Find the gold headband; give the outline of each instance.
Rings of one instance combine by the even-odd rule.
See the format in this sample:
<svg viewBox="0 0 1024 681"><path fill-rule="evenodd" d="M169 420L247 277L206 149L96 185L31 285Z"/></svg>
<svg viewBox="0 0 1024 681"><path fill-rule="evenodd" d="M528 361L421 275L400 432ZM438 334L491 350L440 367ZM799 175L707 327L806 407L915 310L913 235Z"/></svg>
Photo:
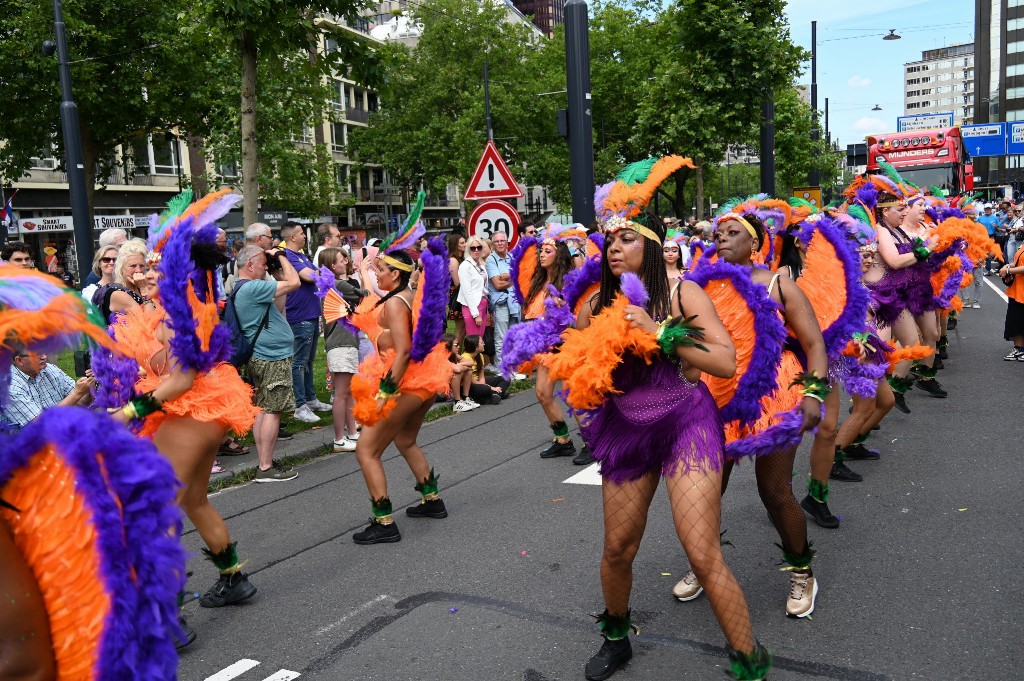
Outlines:
<svg viewBox="0 0 1024 681"><path fill-rule="evenodd" d="M386 254L381 256L385 263L391 268L410 273L413 271L413 265L404 263Z"/></svg>
<svg viewBox="0 0 1024 681"><path fill-rule="evenodd" d="M877 208L886 208L896 206L900 206L904 202L896 200L896 201L883 202L876 204Z"/></svg>
<svg viewBox="0 0 1024 681"><path fill-rule="evenodd" d="M604 233L614 233L622 229L630 229L661 246L662 242L655 232L642 224L634 222L630 219L619 216L614 216L606 221L604 228Z"/></svg>
<svg viewBox="0 0 1024 681"><path fill-rule="evenodd" d="M719 223L723 222L730 219L736 220L738 222L744 227L756 242L759 238L755 229L743 216L736 213L727 213L720 218Z"/></svg>

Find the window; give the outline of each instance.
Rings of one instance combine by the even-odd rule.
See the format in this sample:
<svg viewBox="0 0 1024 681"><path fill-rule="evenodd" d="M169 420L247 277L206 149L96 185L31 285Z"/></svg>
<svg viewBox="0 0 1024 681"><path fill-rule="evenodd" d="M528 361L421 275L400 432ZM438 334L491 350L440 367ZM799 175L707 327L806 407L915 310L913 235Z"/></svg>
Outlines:
<svg viewBox="0 0 1024 681"><path fill-rule="evenodd" d="M1015 99L1024 98L1024 87L1014 87L1012 88L1008 88L1006 92L1006 99Z"/></svg>
<svg viewBox="0 0 1024 681"><path fill-rule="evenodd" d="M907 97L915 97L920 95L920 90L914 90L912 91L908 91L906 94Z"/></svg>
<svg viewBox="0 0 1024 681"><path fill-rule="evenodd" d="M292 135L292 141L294 142L308 144L313 144L314 133L313 129L307 124L303 124L302 130L300 135Z"/></svg>
<svg viewBox="0 0 1024 681"><path fill-rule="evenodd" d="M937 94L941 94L951 92L951 86L941 86L937 88L935 88L935 90Z"/></svg>
<svg viewBox="0 0 1024 681"><path fill-rule="evenodd" d="M345 86L344 82L337 80L333 82L333 90L332 103L335 109L340 109L344 108Z"/></svg>
<svg viewBox="0 0 1024 681"><path fill-rule="evenodd" d="M951 60L944 60L939 62L937 66L938 69L948 69L952 67L952 63Z"/></svg>
<svg viewBox="0 0 1024 681"><path fill-rule="evenodd" d="M338 152L344 152L347 144L347 126L343 123L332 123L332 150Z"/></svg>
<svg viewBox="0 0 1024 681"><path fill-rule="evenodd" d="M227 162L221 162L216 164L216 173L222 180L237 179L239 175L237 168L237 161L229 161Z"/></svg>
<svg viewBox="0 0 1024 681"><path fill-rule="evenodd" d="M1007 0L1007 7L1010 8L1019 6L1024 5L1024 0Z"/></svg>
<svg viewBox="0 0 1024 681"><path fill-rule="evenodd" d="M374 92L367 92L367 110L370 112L374 112L378 111L379 107L378 95Z"/></svg>
<svg viewBox="0 0 1024 681"><path fill-rule="evenodd" d="M918 78L913 78L915 79L907 79L906 84L909 85L915 85L920 83L922 79Z"/></svg>
<svg viewBox="0 0 1024 681"><path fill-rule="evenodd" d="M180 149L176 147L178 140L168 141L161 134L154 138L151 134L143 137L138 137L132 140L130 153L132 162L136 171L144 174L161 175L178 175L180 171L179 165L181 162Z"/></svg>
<svg viewBox="0 0 1024 681"><path fill-rule="evenodd" d="M908 110L911 109L916 109L920 107L920 103L908 103L906 107Z"/></svg>
<svg viewBox="0 0 1024 681"><path fill-rule="evenodd" d="M1024 18L1018 18L1007 21L1006 30L1009 31L1019 30L1024 28Z"/></svg>
<svg viewBox="0 0 1024 681"><path fill-rule="evenodd" d="M930 77L922 77L920 80L921 83L928 83L932 81L932 78Z"/></svg>
<svg viewBox="0 0 1024 681"><path fill-rule="evenodd" d="M1016 42L1007 43L1007 48L1006 50L1007 54L1011 54L1020 52L1024 50L1024 41L1014 41Z"/></svg>
<svg viewBox="0 0 1024 681"><path fill-rule="evenodd" d="M933 92L933 88L925 88L919 92L923 95L931 95Z"/></svg>

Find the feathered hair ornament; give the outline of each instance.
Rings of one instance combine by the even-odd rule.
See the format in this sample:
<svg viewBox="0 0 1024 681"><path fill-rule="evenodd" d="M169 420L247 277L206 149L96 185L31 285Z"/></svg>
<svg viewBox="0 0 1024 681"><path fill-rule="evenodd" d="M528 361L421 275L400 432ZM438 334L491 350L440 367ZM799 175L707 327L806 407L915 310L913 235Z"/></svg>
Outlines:
<svg viewBox="0 0 1024 681"><path fill-rule="evenodd" d="M30 351L46 354L55 354L64 349L76 348L84 338L111 351L116 351L116 344L106 331L106 325L99 311L76 292L64 286L59 280L40 272L10 265L0 265L0 405L6 400L9 383L9 374L15 352L21 345Z"/></svg>
<svg viewBox="0 0 1024 681"><path fill-rule="evenodd" d="M595 191L595 208L599 225L606 231L616 231L624 228L633 229L649 239L660 242L656 234L645 226L644 208L650 203L659 186L673 174L683 167L697 168L691 159L675 155L659 158L651 158L630 164L621 170L612 182L597 187Z"/></svg>
<svg viewBox="0 0 1024 681"><path fill-rule="evenodd" d="M406 272L412 272L414 266L391 257L387 254L412 248L415 244L426 232L426 228L419 219L423 211L426 195L425 190L420 190L407 218L400 228L393 234L389 235L379 246L379 257L385 261L391 268Z"/></svg>
<svg viewBox="0 0 1024 681"><path fill-rule="evenodd" d="M736 198L726 202L720 207L713 221L715 230L723 222L730 219L739 221L757 242L758 237L755 229L746 219L753 216L764 226L766 233L762 235L763 239L759 251L759 259L761 263L768 263L775 259L775 237L781 235L793 221L794 209L785 201L771 198L766 194L761 193L744 199Z"/></svg>

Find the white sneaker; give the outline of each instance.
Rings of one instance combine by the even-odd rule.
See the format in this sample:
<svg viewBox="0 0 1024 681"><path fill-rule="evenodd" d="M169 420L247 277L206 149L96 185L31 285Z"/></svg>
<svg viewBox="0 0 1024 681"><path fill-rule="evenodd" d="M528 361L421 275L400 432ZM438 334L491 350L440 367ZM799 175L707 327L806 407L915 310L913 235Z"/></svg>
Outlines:
<svg viewBox="0 0 1024 681"><path fill-rule="evenodd" d="M971 305L972 309L981 309L981 306L979 302L975 302Z"/></svg>
<svg viewBox="0 0 1024 681"><path fill-rule="evenodd" d="M311 410L321 412L332 411L332 405L321 402L317 399L314 400L307 402L305 406L309 407Z"/></svg>
<svg viewBox="0 0 1024 681"><path fill-rule="evenodd" d="M703 588L700 584L694 572L691 570L672 588L672 593L675 598L682 602L686 602L694 600L703 592Z"/></svg>
<svg viewBox="0 0 1024 681"><path fill-rule="evenodd" d="M348 434L345 439L351 440L349 441L355 442L359 440L361 434L358 430L353 434Z"/></svg>
<svg viewBox="0 0 1024 681"><path fill-rule="evenodd" d="M520 381L522 380L526 380L527 376L524 374L518 373L514 373L512 376L514 380Z"/></svg>
<svg viewBox="0 0 1024 681"><path fill-rule="evenodd" d="M464 401L468 406L469 410L475 409L480 407L481 405L471 398L467 397Z"/></svg>
<svg viewBox="0 0 1024 681"><path fill-rule="evenodd" d="M308 423L320 423L320 418L314 414L308 405L303 405L296 409L293 414L293 418L296 420Z"/></svg>
<svg viewBox="0 0 1024 681"><path fill-rule="evenodd" d="M815 602L818 591L818 585L814 577L808 572L790 571L791 587L786 606L787 616L798 618L803 618L812 614L815 606Z"/></svg>
<svg viewBox="0 0 1024 681"><path fill-rule="evenodd" d="M457 413L467 412L473 409L473 407L469 406L465 400L457 400L452 410Z"/></svg>
<svg viewBox="0 0 1024 681"><path fill-rule="evenodd" d="M356 443L348 438L342 438L342 439L334 441L334 446L333 448L334 452L350 452L356 450Z"/></svg>

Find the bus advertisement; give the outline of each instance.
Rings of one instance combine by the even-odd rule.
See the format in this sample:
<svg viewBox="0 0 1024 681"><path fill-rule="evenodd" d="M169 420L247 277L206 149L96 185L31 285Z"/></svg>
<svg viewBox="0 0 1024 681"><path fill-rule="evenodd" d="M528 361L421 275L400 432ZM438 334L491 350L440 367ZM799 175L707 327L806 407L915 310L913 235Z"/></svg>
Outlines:
<svg viewBox="0 0 1024 681"><path fill-rule="evenodd" d="M878 172L880 160L889 163L906 179L923 189L933 186L941 188L951 197L973 189L974 183L973 166L964 146L959 127L936 129L867 136L867 172Z"/></svg>

